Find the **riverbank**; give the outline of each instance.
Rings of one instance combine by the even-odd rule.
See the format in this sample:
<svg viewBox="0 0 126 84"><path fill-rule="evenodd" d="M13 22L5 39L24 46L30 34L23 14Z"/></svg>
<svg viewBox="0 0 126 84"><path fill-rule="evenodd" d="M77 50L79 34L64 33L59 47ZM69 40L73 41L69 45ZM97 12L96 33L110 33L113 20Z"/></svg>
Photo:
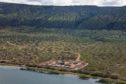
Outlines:
<svg viewBox="0 0 126 84"><path fill-rule="evenodd" d="M17 66L13 66L9 65L11 66L7 65L9 66L0 65L0 68L7 69L19 69L20 71L21 67Z"/></svg>
<svg viewBox="0 0 126 84"><path fill-rule="evenodd" d="M5 69L16 69L21 70L22 67L23 69L23 67L19 65L9 64L1 64L0 62L0 68Z"/></svg>
<svg viewBox="0 0 126 84"><path fill-rule="evenodd" d="M59 69L48 68L44 68L30 67L25 67L27 68L23 68L20 70L24 70L37 72L41 73L54 74L72 74L79 75L77 76L81 79L85 79L83 80L92 78L99 79L99 81L98 82L106 84L114 84L112 83L117 84L126 84L126 81L120 79L113 75L114 76L109 77L105 76L107 77L103 76L105 77L101 76L100 77L100 73L98 76L98 73L88 73L84 72L86 73L83 72L83 73L79 71L71 71Z"/></svg>
<svg viewBox="0 0 126 84"><path fill-rule="evenodd" d="M62 75L58 75L52 74L54 75L42 73L38 73L30 71L17 70L11 69L0 69L0 84L100 84L102 83L98 83L97 80L97 79L82 80L80 79L75 75L69 74Z"/></svg>
<svg viewBox="0 0 126 84"><path fill-rule="evenodd" d="M82 71L80 70L76 71L72 70L74 71L70 70L68 70L57 68L45 67L41 68L43 67L38 67L34 65L28 65L24 66L20 65L12 64L1 63L0 66L1 68L12 69L17 69L21 70L32 71L41 73L52 74L63 74L61 75L66 74L72 74L76 75L81 79L85 79L83 80L92 78L101 79L97 82L99 82L107 84L114 84L112 83L117 84L126 84L126 81L121 79L116 75L105 74L97 71L98 72L88 71Z"/></svg>

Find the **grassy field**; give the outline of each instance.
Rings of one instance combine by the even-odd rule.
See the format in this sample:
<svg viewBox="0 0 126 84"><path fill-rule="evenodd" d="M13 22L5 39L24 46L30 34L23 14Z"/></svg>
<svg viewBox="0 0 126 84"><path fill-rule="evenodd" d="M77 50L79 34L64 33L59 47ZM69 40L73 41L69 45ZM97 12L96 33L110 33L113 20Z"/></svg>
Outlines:
<svg viewBox="0 0 126 84"><path fill-rule="evenodd" d="M41 29L37 29L25 27L20 27L22 28L1 28L0 31L0 60L5 60L11 63L20 64L38 64L51 59L56 59L63 55L65 55L66 59L70 58L70 59L74 58L74 54L76 53L80 53L81 55L81 60L85 61L89 63L89 66L82 70L87 71L92 71L97 73L93 75L96 75L100 73L101 73L105 75L115 75L123 79L126 79L126 51L125 53L126 47L126 33L125 31L113 30L73 30L65 29L67 30L61 29L47 29L45 28Z"/></svg>

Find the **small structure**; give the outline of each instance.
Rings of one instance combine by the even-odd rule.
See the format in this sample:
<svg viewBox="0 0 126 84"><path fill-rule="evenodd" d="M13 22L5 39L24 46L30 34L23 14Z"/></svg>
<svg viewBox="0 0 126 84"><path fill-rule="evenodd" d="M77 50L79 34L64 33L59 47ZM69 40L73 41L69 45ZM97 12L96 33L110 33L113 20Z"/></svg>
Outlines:
<svg viewBox="0 0 126 84"><path fill-rule="evenodd" d="M71 60L64 60L64 57L60 57L62 58L58 60L51 60L40 64L39 66L42 67L46 67L59 68L70 70L79 70L87 66L89 64L80 60L80 55L81 54L77 53L77 58L74 60L69 59Z"/></svg>

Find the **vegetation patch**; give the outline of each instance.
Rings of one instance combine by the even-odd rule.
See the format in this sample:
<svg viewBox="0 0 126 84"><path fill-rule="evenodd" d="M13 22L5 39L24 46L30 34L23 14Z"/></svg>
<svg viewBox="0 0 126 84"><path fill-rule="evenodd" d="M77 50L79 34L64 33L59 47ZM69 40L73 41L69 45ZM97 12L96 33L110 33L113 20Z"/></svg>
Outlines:
<svg viewBox="0 0 126 84"><path fill-rule="evenodd" d="M88 79L92 77L90 75L80 74L79 77L81 79Z"/></svg>
<svg viewBox="0 0 126 84"><path fill-rule="evenodd" d="M101 79L98 81L98 82L106 84L114 84L112 83L117 84L126 84L126 82L125 81L117 80L116 80L105 78Z"/></svg>

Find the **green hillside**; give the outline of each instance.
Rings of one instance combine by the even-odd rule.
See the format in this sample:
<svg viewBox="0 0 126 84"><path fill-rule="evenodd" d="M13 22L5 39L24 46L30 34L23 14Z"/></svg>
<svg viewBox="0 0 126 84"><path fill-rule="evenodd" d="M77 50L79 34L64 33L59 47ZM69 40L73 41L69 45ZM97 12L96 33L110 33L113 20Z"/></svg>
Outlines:
<svg viewBox="0 0 126 84"><path fill-rule="evenodd" d="M0 26L29 26L39 28L53 28L78 29L106 29L111 30L109 29L120 30L126 30L126 11L126 7L106 7L88 6L36 6L19 4L1 3L0 4Z"/></svg>

